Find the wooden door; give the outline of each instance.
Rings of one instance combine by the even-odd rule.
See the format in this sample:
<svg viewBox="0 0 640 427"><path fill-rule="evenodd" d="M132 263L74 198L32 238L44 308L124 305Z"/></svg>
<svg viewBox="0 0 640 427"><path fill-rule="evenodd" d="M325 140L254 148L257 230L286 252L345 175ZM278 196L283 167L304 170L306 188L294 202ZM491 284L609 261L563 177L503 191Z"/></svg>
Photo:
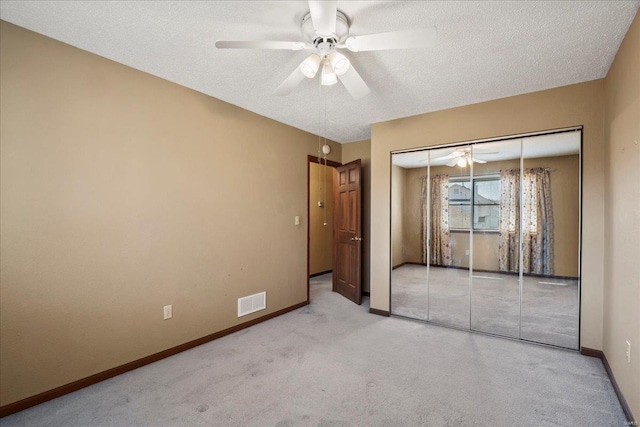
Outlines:
<svg viewBox="0 0 640 427"><path fill-rule="evenodd" d="M333 254L333 291L339 293L357 304L361 304L361 247L362 243L361 232L361 160L359 159L334 169L334 231Z"/></svg>

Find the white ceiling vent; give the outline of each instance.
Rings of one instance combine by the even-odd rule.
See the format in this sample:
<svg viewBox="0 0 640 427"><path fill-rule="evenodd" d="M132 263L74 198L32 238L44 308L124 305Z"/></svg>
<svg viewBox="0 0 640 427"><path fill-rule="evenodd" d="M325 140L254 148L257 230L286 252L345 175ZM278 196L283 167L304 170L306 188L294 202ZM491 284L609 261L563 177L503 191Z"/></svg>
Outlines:
<svg viewBox="0 0 640 427"><path fill-rule="evenodd" d="M238 299L238 317L240 317L262 310L266 308L266 292L263 292L244 297Z"/></svg>

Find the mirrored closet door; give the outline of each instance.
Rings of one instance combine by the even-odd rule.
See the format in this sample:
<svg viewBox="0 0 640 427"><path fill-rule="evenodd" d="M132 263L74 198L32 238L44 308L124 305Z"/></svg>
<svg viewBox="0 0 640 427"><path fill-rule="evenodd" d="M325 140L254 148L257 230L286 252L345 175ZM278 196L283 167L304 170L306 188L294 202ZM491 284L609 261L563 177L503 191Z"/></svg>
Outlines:
<svg viewBox="0 0 640 427"><path fill-rule="evenodd" d="M470 226L473 230L472 261L471 328L479 331L518 338L520 331L520 287L519 264L519 214L518 207L520 203L519 178L520 173L521 139L516 139L474 145L474 157L477 161L473 166L473 197L469 203L473 203L474 221Z"/></svg>
<svg viewBox="0 0 640 427"><path fill-rule="evenodd" d="M522 192L523 196L522 243L523 258L522 263L523 284L522 289L522 339L577 349L579 342L579 303L580 191L580 139L575 132L526 138L523 141L523 163Z"/></svg>
<svg viewBox="0 0 640 427"><path fill-rule="evenodd" d="M425 195L426 209L422 235L428 237L422 244L426 246L425 263L428 267L428 317L430 321L462 328L469 328L469 295L470 289L469 260L470 224L473 214L469 203L473 182L469 174L471 166L466 157L472 150L472 146L461 146L454 149L431 150L425 185L430 189Z"/></svg>
<svg viewBox="0 0 640 427"><path fill-rule="evenodd" d="M581 133L580 129L541 135L427 149L392 154L392 237L391 314L454 327L575 349L579 346L580 153Z"/></svg>

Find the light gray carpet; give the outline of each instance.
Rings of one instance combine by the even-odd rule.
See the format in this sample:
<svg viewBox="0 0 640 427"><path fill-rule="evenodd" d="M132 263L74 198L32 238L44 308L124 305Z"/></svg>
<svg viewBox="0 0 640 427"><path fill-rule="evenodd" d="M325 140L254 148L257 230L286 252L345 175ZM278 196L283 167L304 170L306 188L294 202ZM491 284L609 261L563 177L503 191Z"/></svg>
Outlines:
<svg viewBox="0 0 640 427"><path fill-rule="evenodd" d="M578 349L579 311L579 293L577 280L548 279L535 277L524 277L522 303L522 326L521 337L519 328L520 310L518 276L505 274L474 272L470 316L469 311L469 270L433 267L429 271L429 292L427 289L427 266L407 264L392 271L391 302L391 313L416 319L431 321L468 329L471 320L471 329L573 349ZM427 312L428 291L430 298Z"/></svg>
<svg viewBox="0 0 640 427"><path fill-rule="evenodd" d="M369 314L367 303L357 306L330 290L330 275L313 280L311 292L312 304L308 306L237 333L0 420L2 426L416 426L623 426L625 418L600 360L573 352L445 328L418 322Z"/></svg>

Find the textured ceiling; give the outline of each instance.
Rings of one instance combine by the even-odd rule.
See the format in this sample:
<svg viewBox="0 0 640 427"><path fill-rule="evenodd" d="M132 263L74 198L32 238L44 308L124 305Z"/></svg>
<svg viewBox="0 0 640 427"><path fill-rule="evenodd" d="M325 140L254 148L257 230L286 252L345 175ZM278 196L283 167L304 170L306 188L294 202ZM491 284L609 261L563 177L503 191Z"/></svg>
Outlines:
<svg viewBox="0 0 640 427"><path fill-rule="evenodd" d="M572 1L547 2L521 1L440 2L400 1L376 2L339 1L338 6L352 21L350 33L356 35L438 26L438 39L434 48L415 50L346 53L373 92L358 101L352 99L341 84L324 88L320 97L318 80L305 79L289 97L272 96L272 92L309 53L305 51L218 50L214 46L215 40L301 40L299 22L309 8L306 1L261 1L188 2L168 1L0 1L1 19L212 96L295 127L341 142L369 139L372 123L601 78L605 76L639 5L639 1ZM325 102L327 121L322 120Z"/></svg>

